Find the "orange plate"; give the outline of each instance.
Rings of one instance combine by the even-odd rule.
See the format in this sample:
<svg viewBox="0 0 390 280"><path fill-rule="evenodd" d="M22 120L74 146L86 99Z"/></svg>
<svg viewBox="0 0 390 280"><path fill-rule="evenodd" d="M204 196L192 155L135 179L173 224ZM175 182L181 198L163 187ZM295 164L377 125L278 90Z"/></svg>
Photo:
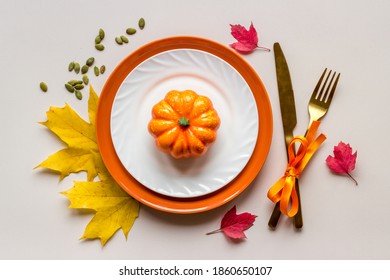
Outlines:
<svg viewBox="0 0 390 280"><path fill-rule="evenodd" d="M265 162L270 147L272 136L272 111L266 90L262 82L252 67L238 54L224 45L202 38L184 36L161 39L150 43L143 46L124 59L115 69L106 82L101 93L97 113L96 122L98 145L104 162L111 175L126 192L143 204L162 211L183 214L187 214L201 212L213 209L231 200L244 191L255 178ZM259 135L252 155L246 166L238 176L224 187L210 194L193 198L173 198L159 194L145 187L132 177L122 164L116 153L111 137L110 128L111 109L117 92L123 81L132 70L145 60L159 53L176 49L192 49L204 51L214 55L225 61L239 72L249 86L254 96L258 110L259 124Z"/></svg>

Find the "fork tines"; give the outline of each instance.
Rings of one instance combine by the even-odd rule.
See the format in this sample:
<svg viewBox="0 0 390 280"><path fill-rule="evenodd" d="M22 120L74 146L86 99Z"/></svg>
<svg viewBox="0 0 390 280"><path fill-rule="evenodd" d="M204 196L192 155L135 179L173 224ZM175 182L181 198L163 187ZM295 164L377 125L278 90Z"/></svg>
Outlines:
<svg viewBox="0 0 390 280"><path fill-rule="evenodd" d="M331 77L332 71L331 69L328 74L327 74L324 82L322 83L322 81L327 71L327 67L325 69L320 78L320 79L317 84L315 90L316 94L315 99L316 99L325 103L330 102L333 96L333 94L336 88L340 75L338 72L335 82L333 83L334 77L335 79L336 73L337 72L333 72L333 74ZM322 84L321 90L319 91L318 91L321 84ZM329 80L330 77L330 82Z"/></svg>

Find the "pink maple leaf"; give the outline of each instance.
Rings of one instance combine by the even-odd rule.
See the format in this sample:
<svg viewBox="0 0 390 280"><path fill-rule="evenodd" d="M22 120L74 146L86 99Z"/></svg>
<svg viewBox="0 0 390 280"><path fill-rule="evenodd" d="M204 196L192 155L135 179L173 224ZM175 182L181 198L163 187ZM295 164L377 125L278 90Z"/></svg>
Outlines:
<svg viewBox="0 0 390 280"><path fill-rule="evenodd" d="M231 35L238 41L229 45L231 46L231 47L240 52L247 53L252 51L257 48L259 48L265 50L270 51L270 49L264 47L258 46L258 35L256 30L252 22L251 24L248 31L244 26L238 24L234 25L231 24Z"/></svg>
<svg viewBox="0 0 390 280"><path fill-rule="evenodd" d="M358 185L358 182L351 176L350 172L354 170L355 168L356 161L357 155L357 151L354 153L352 153L352 149L350 145L340 141L338 145L334 147L334 157L330 156L326 157L326 162L329 168L334 172L338 174L345 174L355 181L356 185Z"/></svg>
<svg viewBox="0 0 390 280"><path fill-rule="evenodd" d="M246 238L244 231L250 228L253 224L257 216L251 214L247 212L236 215L236 206L232 206L234 207L228 211L221 220L221 224L220 229L207 233L207 235L212 234L219 232L223 232L227 236L233 239L241 239Z"/></svg>

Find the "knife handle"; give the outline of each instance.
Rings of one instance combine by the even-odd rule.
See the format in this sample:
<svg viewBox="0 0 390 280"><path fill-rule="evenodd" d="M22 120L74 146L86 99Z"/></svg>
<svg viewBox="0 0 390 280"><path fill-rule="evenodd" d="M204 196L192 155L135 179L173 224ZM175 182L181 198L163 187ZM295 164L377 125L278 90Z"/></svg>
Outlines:
<svg viewBox="0 0 390 280"><path fill-rule="evenodd" d="M269 220L268 225L270 228L274 230L276 227L279 219L281 215L280 206L279 202L278 201L275 205L274 209Z"/></svg>
<svg viewBox="0 0 390 280"><path fill-rule="evenodd" d="M296 179L295 184L297 194L298 198L298 211L296 215L294 217L293 222L296 229L301 229L303 226L303 219L302 214L301 203L299 187L298 179ZM269 220L268 225L271 229L276 229L279 220L281 215L279 202L278 201L275 205L274 209Z"/></svg>

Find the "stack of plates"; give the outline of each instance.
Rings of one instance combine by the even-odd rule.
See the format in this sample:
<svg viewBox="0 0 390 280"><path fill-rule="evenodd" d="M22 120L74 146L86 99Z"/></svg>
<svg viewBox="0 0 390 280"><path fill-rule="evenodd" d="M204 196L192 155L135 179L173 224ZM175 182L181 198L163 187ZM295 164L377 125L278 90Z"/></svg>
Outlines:
<svg viewBox="0 0 390 280"><path fill-rule="evenodd" d="M272 113L267 93L261 80L251 66L239 55L227 47L207 39L192 37L172 37L152 42L140 48L123 60L108 78L100 96L96 122L98 143L104 163L113 177L124 190L141 203L162 211L185 214L207 211L219 206L231 200L247 188L259 172L265 161L270 147L272 135ZM171 90L186 90L189 89L209 97L220 117L221 121L217 139L210 147L205 155L199 158L185 159L175 159L157 149L153 137L148 133L147 125L151 118L151 108L157 103Z"/></svg>

